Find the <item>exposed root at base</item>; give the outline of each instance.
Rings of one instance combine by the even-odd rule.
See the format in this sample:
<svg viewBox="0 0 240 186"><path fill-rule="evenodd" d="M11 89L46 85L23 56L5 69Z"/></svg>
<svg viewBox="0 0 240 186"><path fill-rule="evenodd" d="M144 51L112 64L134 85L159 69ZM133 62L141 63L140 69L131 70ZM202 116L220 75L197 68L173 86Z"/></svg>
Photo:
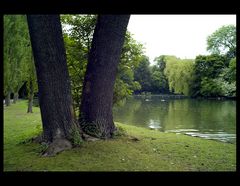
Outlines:
<svg viewBox="0 0 240 186"><path fill-rule="evenodd" d="M45 157L50 156L54 156L59 153L65 150L71 149L72 147L72 146L71 142L66 139L56 139L51 143L50 143L47 149L43 152L42 156Z"/></svg>
<svg viewBox="0 0 240 186"><path fill-rule="evenodd" d="M82 136L83 140L86 141L97 141L101 139L99 138L93 137L87 134L83 133Z"/></svg>

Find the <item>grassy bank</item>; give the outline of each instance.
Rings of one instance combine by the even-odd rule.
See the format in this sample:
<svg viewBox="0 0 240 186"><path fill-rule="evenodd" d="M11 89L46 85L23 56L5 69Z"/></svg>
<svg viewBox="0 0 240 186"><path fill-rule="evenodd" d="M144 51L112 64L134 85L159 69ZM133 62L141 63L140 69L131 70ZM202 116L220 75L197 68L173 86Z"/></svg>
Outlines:
<svg viewBox="0 0 240 186"><path fill-rule="evenodd" d="M39 108L33 107L34 114L26 114L27 106L27 101L22 101L9 107L4 107L4 171L236 171L236 145L187 136L160 132L118 123L116 124L126 130L127 136L121 136L111 140L106 141L84 142L82 147L69 150L61 153L54 157L40 157L39 154L44 147L38 144L30 143L21 143L38 134L41 130L41 121ZM139 141L132 140L129 136L133 136L138 137Z"/></svg>

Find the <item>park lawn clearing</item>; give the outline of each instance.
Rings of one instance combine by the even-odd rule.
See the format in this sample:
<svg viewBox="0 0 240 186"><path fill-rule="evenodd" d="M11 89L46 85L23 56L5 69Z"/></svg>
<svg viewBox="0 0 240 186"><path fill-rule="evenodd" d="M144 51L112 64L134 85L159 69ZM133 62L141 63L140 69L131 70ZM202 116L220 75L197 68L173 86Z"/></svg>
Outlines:
<svg viewBox="0 0 240 186"><path fill-rule="evenodd" d="M121 135L109 140L105 140L84 142L80 147L65 151L53 157L41 157L40 153L46 147L28 140L37 135L41 132L41 119L39 107L33 107L33 113L26 113L27 109L27 100L20 100L19 102L8 107L4 107L4 171L236 171L236 144L225 143L221 142L183 135L184 134L165 133L158 131L127 125L119 123L114 123L125 132L125 135Z"/></svg>

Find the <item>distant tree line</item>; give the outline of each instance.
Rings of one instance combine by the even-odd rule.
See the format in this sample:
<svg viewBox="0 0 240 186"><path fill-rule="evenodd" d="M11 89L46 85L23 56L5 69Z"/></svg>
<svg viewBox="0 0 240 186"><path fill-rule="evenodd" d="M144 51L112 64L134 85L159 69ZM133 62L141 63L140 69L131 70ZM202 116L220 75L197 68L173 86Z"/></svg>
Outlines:
<svg viewBox="0 0 240 186"><path fill-rule="evenodd" d="M168 93L181 94L193 97L217 97L221 96L234 97L236 96L236 27L232 25L228 25L220 28L207 38L208 50L211 55L200 55L193 59L181 59L174 56L162 55L155 58L155 65L151 66L148 57L143 58L136 69L134 69L134 80L140 83L141 87L142 88L134 91L138 94L143 92L160 93Z"/></svg>

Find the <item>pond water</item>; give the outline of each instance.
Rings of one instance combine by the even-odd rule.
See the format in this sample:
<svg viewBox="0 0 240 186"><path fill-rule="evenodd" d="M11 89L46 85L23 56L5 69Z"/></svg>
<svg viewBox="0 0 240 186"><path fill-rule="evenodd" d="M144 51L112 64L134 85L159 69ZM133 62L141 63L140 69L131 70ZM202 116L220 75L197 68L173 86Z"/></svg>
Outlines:
<svg viewBox="0 0 240 186"><path fill-rule="evenodd" d="M181 133L192 136L232 143L236 143L236 101L232 100L215 100L181 99L168 99L157 96L151 96L147 98L143 96L133 96L120 104L120 105L114 107L113 109L114 121L137 126L148 128L165 132L171 132L179 134Z"/></svg>

